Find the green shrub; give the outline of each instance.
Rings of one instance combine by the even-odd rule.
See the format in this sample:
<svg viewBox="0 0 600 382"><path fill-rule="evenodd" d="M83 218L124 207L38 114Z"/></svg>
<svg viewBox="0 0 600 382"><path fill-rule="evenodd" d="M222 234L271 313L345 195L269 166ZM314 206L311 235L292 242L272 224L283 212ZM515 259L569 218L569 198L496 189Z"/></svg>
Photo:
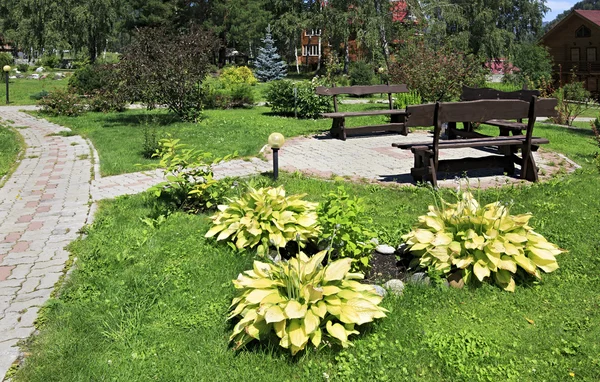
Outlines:
<svg viewBox="0 0 600 382"><path fill-rule="evenodd" d="M85 95L89 95L99 91L111 92L118 87L118 66L114 64L100 64L96 63L83 66L75 71L73 75L69 79L68 85L79 94Z"/></svg>
<svg viewBox="0 0 600 382"><path fill-rule="evenodd" d="M39 60L39 64L46 69L51 69L56 68L60 66L60 58L57 56L53 54L45 54L47 55L43 55L41 59Z"/></svg>
<svg viewBox="0 0 600 382"><path fill-rule="evenodd" d="M209 76L202 82L203 103L203 107L211 109L217 108L222 109L226 109L234 107L250 106L255 103L255 93L251 85L244 83L225 85L221 79Z"/></svg>
<svg viewBox="0 0 600 382"><path fill-rule="evenodd" d="M89 110L96 112L122 112L126 110L126 102L124 98L121 94L117 92L105 91L99 90L92 93L88 101Z"/></svg>
<svg viewBox="0 0 600 382"><path fill-rule="evenodd" d="M255 85L258 81L251 70L247 66L243 66L235 67L231 66L223 69L219 77L219 79L224 83L225 87L229 87L240 84Z"/></svg>
<svg viewBox="0 0 600 382"><path fill-rule="evenodd" d="M259 256L268 256L269 247L285 248L288 243L294 241L300 246L309 239L317 238L318 233L316 208L317 204L303 200L304 194L300 195L287 196L283 187L273 188L269 187L256 190L252 188L242 197L235 199L230 199L228 205L219 206L219 212L211 217L213 227L207 232L206 237L217 236L217 241L228 239L236 249L256 248Z"/></svg>
<svg viewBox="0 0 600 382"><path fill-rule="evenodd" d="M530 274L541 280L540 269L546 272L552 272L558 268L555 256L565 251L550 243L541 235L535 232L528 224L531 214L509 215L509 207L498 202L492 203L481 207L470 192L463 192L456 204L451 204L442 200L443 209L430 205L428 214L419 217L419 222L409 234L402 236L411 252L418 257L415 262L432 272L445 274L457 272L461 273L465 284L472 282L475 278L481 282L493 276L495 282L506 291L514 291L515 283L513 276L517 275L524 276Z"/></svg>
<svg viewBox="0 0 600 382"><path fill-rule="evenodd" d="M0 68L4 67L6 65L12 66L14 63L14 59L11 53L5 52L1 52L0 55Z"/></svg>
<svg viewBox="0 0 600 382"><path fill-rule="evenodd" d="M30 99L37 100L39 101L40 100L43 98L48 96L49 95L48 91L47 91L44 89L37 93L30 95Z"/></svg>
<svg viewBox="0 0 600 382"><path fill-rule="evenodd" d="M24 73L28 72L29 68L29 65L27 64L19 64L18 63L17 68L20 72Z"/></svg>
<svg viewBox="0 0 600 382"><path fill-rule="evenodd" d="M319 248L328 248L332 258L352 258L354 270L364 270L368 268L372 253L376 245L372 240L377 235L366 227L373 222L364 212L364 200L354 197L350 197L342 186L336 191L323 196L325 200L317 208L318 220L321 231L319 238Z"/></svg>
<svg viewBox="0 0 600 382"><path fill-rule="evenodd" d="M599 148L600 148L600 121L599 117L597 117L591 122L592 130L592 131L594 135L594 139L596 142ZM594 162L600 171L600 152L596 152L594 156Z"/></svg>
<svg viewBox="0 0 600 382"><path fill-rule="evenodd" d="M266 96L267 102L274 112L289 115L293 114L296 106L298 118L319 118L321 113L333 111L333 105L331 97L321 97L315 94L316 87L320 85L320 79L316 77L311 81L303 81L294 83L288 80L272 81L269 85ZM297 97L294 97L294 88L297 88Z"/></svg>
<svg viewBox="0 0 600 382"><path fill-rule="evenodd" d="M231 188L228 181L218 181L214 179L213 166L232 157L228 156L213 159L210 153L201 153L196 150L190 149L184 144L179 144L180 140L168 137L158 141L159 149L155 156L160 158L159 167L164 169L166 181L153 186L150 190L159 198L167 204L170 209L181 209L195 213L213 208L222 201L226 192Z"/></svg>
<svg viewBox="0 0 600 382"><path fill-rule="evenodd" d="M255 261L253 269L240 274L233 282L237 292L231 306L232 310L228 319L240 317L229 340L234 342L234 348L239 349L254 340L264 341L273 338L279 339L279 345L288 350L294 355L305 348L310 341L315 348L319 348L322 342L330 342L338 343L345 348L351 345L348 337L352 334L359 334L355 327L386 316L387 309L378 306L382 299L376 292L373 286L360 283L356 279L362 279L363 275L359 273L349 273L352 259L341 259L326 265L321 265L327 253L323 251L310 258L301 253L288 261L271 264Z"/></svg>
<svg viewBox="0 0 600 382"><path fill-rule="evenodd" d="M552 118L554 123L571 126L575 118L589 108L588 103L591 95L589 91L585 89L583 82L574 81L565 85L554 92L552 96L558 100L557 111L557 116Z"/></svg>
<svg viewBox="0 0 600 382"><path fill-rule="evenodd" d="M422 98L416 90L412 90L407 93L401 93L395 94L395 98L394 105L395 103L395 108L400 109L404 109L410 105L418 105L422 103Z"/></svg>
<svg viewBox="0 0 600 382"><path fill-rule="evenodd" d="M230 99L230 103L229 107L239 107L247 105L253 105L255 101L255 94L251 86L247 84L241 84L233 85L230 89L229 93Z"/></svg>
<svg viewBox="0 0 600 382"><path fill-rule="evenodd" d="M376 81L375 74L372 67L367 63L363 61L353 62L350 66L349 73L350 84L353 86L358 85L373 85Z"/></svg>
<svg viewBox="0 0 600 382"><path fill-rule="evenodd" d="M58 89L53 91L39 101L37 105L41 106L41 112L56 116L79 116L85 112L85 102L78 96L66 90Z"/></svg>

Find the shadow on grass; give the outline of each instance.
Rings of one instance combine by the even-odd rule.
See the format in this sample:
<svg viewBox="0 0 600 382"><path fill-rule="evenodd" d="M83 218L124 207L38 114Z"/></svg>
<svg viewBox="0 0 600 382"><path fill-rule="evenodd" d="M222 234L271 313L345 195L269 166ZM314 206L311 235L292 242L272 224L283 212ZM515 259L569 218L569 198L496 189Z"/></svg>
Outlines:
<svg viewBox="0 0 600 382"><path fill-rule="evenodd" d="M168 126L173 124L182 123L178 116L170 113L160 114L151 113L153 114L141 113L139 114L119 113L106 118L103 122L106 127L129 126L138 126L142 127L146 125L163 126Z"/></svg>

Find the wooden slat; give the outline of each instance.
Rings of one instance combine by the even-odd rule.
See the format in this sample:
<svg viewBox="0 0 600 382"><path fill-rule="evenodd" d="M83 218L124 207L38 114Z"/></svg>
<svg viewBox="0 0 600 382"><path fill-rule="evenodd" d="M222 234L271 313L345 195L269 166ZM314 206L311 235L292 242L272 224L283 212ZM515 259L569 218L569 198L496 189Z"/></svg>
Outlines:
<svg viewBox="0 0 600 382"><path fill-rule="evenodd" d="M501 168L508 167L512 162L513 164L512 157L499 155L490 155L492 156L476 157L471 157L456 159L452 159L440 160L438 163L438 172L462 172L470 170L492 168Z"/></svg>
<svg viewBox="0 0 600 382"><path fill-rule="evenodd" d="M475 101L440 103L440 108L439 117L441 122L461 122L465 121L472 122L482 122L493 119L513 119L526 118L529 110L530 102L518 100L479 100Z"/></svg>
<svg viewBox="0 0 600 382"><path fill-rule="evenodd" d="M408 115L406 123L408 127L428 127L433 126L433 120L434 116L435 104L424 104L420 105L408 105L406 111Z"/></svg>
<svg viewBox="0 0 600 382"><path fill-rule="evenodd" d="M470 101L484 99L516 99L529 102L532 96L540 96L540 91L536 90L521 90L510 92L501 91L496 89L488 88L472 88L465 86L463 86L461 97L461 101Z"/></svg>
<svg viewBox="0 0 600 382"><path fill-rule="evenodd" d="M395 109L391 110L387 109L380 110L374 110L354 112L344 112L322 113L321 116L327 118L340 118L362 116L368 116L391 115L405 115L407 114L406 110L400 109Z"/></svg>
<svg viewBox="0 0 600 382"><path fill-rule="evenodd" d="M346 128L345 132L347 136L367 134L367 133L393 131L403 133L403 135L407 135L406 132L406 127L404 123L391 123L389 124L375 125L354 127Z"/></svg>
<svg viewBox="0 0 600 382"><path fill-rule="evenodd" d="M354 86L332 87L331 88L320 86L316 88L315 93L318 95L326 95L330 96L342 94L355 95L357 96L381 93L407 93L409 90L405 84L400 84L398 85L378 85L358 86Z"/></svg>
<svg viewBox="0 0 600 382"><path fill-rule="evenodd" d="M460 129L450 129L452 130L447 133L456 135L454 136L465 138L481 138L490 137L490 136L473 131L469 131Z"/></svg>
<svg viewBox="0 0 600 382"><path fill-rule="evenodd" d="M527 124L513 121L494 119L495 120L490 120L483 122L483 123L488 125L507 128L515 130L524 130L527 128Z"/></svg>
<svg viewBox="0 0 600 382"><path fill-rule="evenodd" d="M558 104L558 100L555 98L538 98L536 105L535 113L536 117L553 117L557 115L557 111L556 108Z"/></svg>
<svg viewBox="0 0 600 382"><path fill-rule="evenodd" d="M427 142L423 142L405 143L392 143L392 146L397 148L404 149L410 149L417 146L429 147L430 144L431 146L431 141Z"/></svg>
<svg viewBox="0 0 600 382"><path fill-rule="evenodd" d="M477 147L496 146L519 145L525 143L525 136L521 136L499 137L487 137L451 140L439 141L440 148L449 149L454 148ZM432 147L432 141L428 142L400 143L392 143L392 146L400 149L427 150ZM532 144L538 145L543 144L549 144L549 139L536 137L532 139Z"/></svg>

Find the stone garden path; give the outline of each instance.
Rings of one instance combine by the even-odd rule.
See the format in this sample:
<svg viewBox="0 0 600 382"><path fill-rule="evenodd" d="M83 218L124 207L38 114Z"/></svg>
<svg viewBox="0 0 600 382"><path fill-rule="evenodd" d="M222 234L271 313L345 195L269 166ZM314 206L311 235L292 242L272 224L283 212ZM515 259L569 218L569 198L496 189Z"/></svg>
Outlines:
<svg viewBox="0 0 600 382"><path fill-rule="evenodd" d="M50 298L56 283L63 275L69 254L65 246L78 237L80 228L92 221L97 200L138 193L163 180L159 170L100 178L98 155L90 142L78 135L70 136L59 134L69 129L31 116L18 110L30 107L0 107L0 118L13 124L24 137L27 149L17 169L0 189L0 382L10 367L20 356L18 342L29 337L35 330L34 324L40 307ZM412 182L409 173L413 160L410 151L393 149L390 143L398 141L410 142L426 138L425 133L417 133L404 137L397 135L349 139L345 142L321 137L295 138L286 143L280 152L280 166L285 170L302 172L324 177L343 176L348 178L408 184ZM234 160L218 165L215 169L216 177L241 176L269 171L272 167L269 149L264 151L268 161L253 158L246 160ZM543 173L550 174L558 168L570 171L576 168L576 164L557 154L537 152L536 159ZM501 184L515 180L498 175L483 178L484 185ZM471 149L469 153L459 150L447 150L445 155L468 156L483 155L480 151Z"/></svg>

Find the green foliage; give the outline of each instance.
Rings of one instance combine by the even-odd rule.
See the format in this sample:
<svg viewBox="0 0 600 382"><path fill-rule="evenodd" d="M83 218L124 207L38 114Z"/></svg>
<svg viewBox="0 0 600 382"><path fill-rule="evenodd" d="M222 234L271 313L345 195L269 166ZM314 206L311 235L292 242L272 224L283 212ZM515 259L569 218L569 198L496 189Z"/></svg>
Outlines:
<svg viewBox="0 0 600 382"><path fill-rule="evenodd" d="M158 105L164 105L182 121L198 122L201 118L203 94L202 82L205 78L208 72L218 45L218 41L210 32L194 27L183 33L163 27L159 28L147 28L139 30L123 56L119 64L121 68L121 76L124 81L124 88L128 93L128 99L140 101L145 104L151 109Z"/></svg>
<svg viewBox="0 0 600 382"><path fill-rule="evenodd" d="M143 138L142 149L141 153L144 158L150 159L155 157L157 153L161 153L161 146L157 135L157 131L155 127L151 127L146 124L143 128Z"/></svg>
<svg viewBox="0 0 600 382"><path fill-rule="evenodd" d="M394 95L395 99L394 104L396 109L404 109L410 105L418 105L422 103L422 99L419 93L415 90L411 90L407 93L399 93Z"/></svg>
<svg viewBox="0 0 600 382"><path fill-rule="evenodd" d="M110 90L119 84L115 77L116 77L117 66L113 64L95 64L88 64L77 69L69 79L68 84L72 88L79 94L88 95L100 90Z"/></svg>
<svg viewBox="0 0 600 382"><path fill-rule="evenodd" d="M53 54L44 54L38 62L38 64L45 68L46 69L51 69L58 68L60 65L60 59L57 55Z"/></svg>
<svg viewBox="0 0 600 382"><path fill-rule="evenodd" d="M316 207L316 203L309 202L302 199L305 195L286 196L285 190L281 187L275 188L268 187L256 190L252 188L240 198L228 200L230 204L219 206L219 211L211 217L213 226L207 233L206 237L217 236L216 241L227 240L233 244L237 249L256 248L259 256L267 256L270 247L285 248L288 242L294 241L300 246L309 239L313 239L318 235Z"/></svg>
<svg viewBox="0 0 600 382"><path fill-rule="evenodd" d="M483 66L474 56L461 52L453 51L447 47L431 48L423 44L416 43L409 45L399 53L398 61L390 68L390 76L393 83L406 83L409 89L417 91L425 102L430 102L458 100L463 86L479 87L484 83L485 77Z"/></svg>
<svg viewBox="0 0 600 382"><path fill-rule="evenodd" d="M552 59L546 47L542 46L535 42L525 42L516 45L513 49L512 58L512 64L519 69L515 74L509 75L505 75L506 80L522 86L523 84L531 85L535 88L539 88L546 81L551 80L552 68Z"/></svg>
<svg viewBox="0 0 600 382"><path fill-rule="evenodd" d="M474 281L474 277L481 282L493 275L494 281L505 290L514 292L515 286L514 275L524 276L523 271L541 280L540 269L546 272L552 272L558 268L555 256L565 251L550 243L541 235L537 233L527 224L531 217L531 214L509 215L509 207L498 202L488 204L482 207L469 191L459 193L457 204L451 204L441 199L444 210L430 205L428 214L418 218L419 222L409 234L402 236L411 252L418 257L417 262L420 267L434 269L445 274L458 271L466 283Z"/></svg>
<svg viewBox="0 0 600 382"><path fill-rule="evenodd" d="M558 100L557 111L557 116L553 118L554 123L571 126L575 118L589 108L588 104L590 97L590 92L586 90L583 82L573 81L556 90L552 95L552 96Z"/></svg>
<svg viewBox="0 0 600 382"><path fill-rule="evenodd" d="M321 85L319 77L315 77L310 81L292 82L288 80L273 81L269 85L266 96L267 102L272 108L274 112L289 115L293 114L296 107L297 111L298 118L319 118L321 113L333 111L333 105L331 97L321 97L315 94L315 90L317 86ZM297 97L294 97L294 90L296 87Z"/></svg>
<svg viewBox="0 0 600 382"><path fill-rule="evenodd" d="M278 338L280 346L289 350L294 355L305 348L309 341L318 349L322 343L332 341L346 348L352 344L347 338L352 334L359 334L355 327L386 316L387 309L378 306L382 299L376 292L373 286L363 284L357 281L365 277L360 273L350 273L351 259L341 259L322 266L327 251L323 251L310 258L302 253L288 261L271 264L255 261L252 270L246 271L233 281L237 294L232 303L229 318L240 317L229 340L233 342L236 350L255 340L268 340L274 332Z"/></svg>
<svg viewBox="0 0 600 382"><path fill-rule="evenodd" d="M230 87L234 85L240 84L255 85L258 81L250 69L246 66L239 66L237 67L231 66L224 68L219 76L219 78L223 83L226 87Z"/></svg>
<svg viewBox="0 0 600 382"><path fill-rule="evenodd" d="M12 66L14 63L14 59L11 53L5 52L1 52L0 55L0 67L4 67L6 65Z"/></svg>
<svg viewBox="0 0 600 382"><path fill-rule="evenodd" d="M216 78L208 75L202 83L202 102L205 108L210 109L226 109L240 107L253 106L256 98L255 91L251 85L243 82L235 83L228 80L225 83L220 77Z"/></svg>
<svg viewBox="0 0 600 382"><path fill-rule="evenodd" d="M353 86L356 85L372 85L376 83L375 74L371 65L364 61L353 62L350 66L349 73L350 84Z"/></svg>
<svg viewBox="0 0 600 382"><path fill-rule="evenodd" d="M320 248L328 248L332 258L349 258L353 260L352 264L353 270L366 270L369 266L369 261L376 244L371 240L377 236L368 227L373 222L365 213L364 200L356 197L351 197L343 187L339 187L337 191L324 195L324 200L317 209L318 223L321 230L319 237Z"/></svg>
<svg viewBox="0 0 600 382"><path fill-rule="evenodd" d="M86 109L85 106L85 102L78 96L66 90L58 89L51 92L46 96L39 100L38 105L41 106L41 112L47 114L55 116L66 116L73 117L78 116L84 113Z"/></svg>
<svg viewBox="0 0 600 382"><path fill-rule="evenodd" d="M44 89L39 92L30 95L30 99L38 101L49 95L49 92Z"/></svg>
<svg viewBox="0 0 600 382"><path fill-rule="evenodd" d="M594 135L594 139L598 145L599 149L600 147L600 121L599 117L596 117L591 123L592 131ZM596 152L594 155L594 161L599 171L600 169L600 152Z"/></svg>
<svg viewBox="0 0 600 382"><path fill-rule="evenodd" d="M29 71L29 65L27 64L19 64L18 63L17 68L20 72L25 73Z"/></svg>
<svg viewBox="0 0 600 382"><path fill-rule="evenodd" d="M212 166L230 158L230 156L212 159L211 153L201 153L196 150L190 149L184 144L179 144L180 140L167 137L159 141L159 151L154 155L160 158L159 167L164 169L166 181L153 186L150 190L159 198L165 202L171 210L180 209L195 213L213 208L223 200L225 194L231 187L227 181L217 181L214 177Z"/></svg>
<svg viewBox="0 0 600 382"><path fill-rule="evenodd" d="M126 104L125 100L121 94L117 92L100 90L93 93L88 101L88 106L90 111L107 113L110 112L122 112L126 110Z"/></svg>
<svg viewBox="0 0 600 382"><path fill-rule="evenodd" d="M17 163L17 159L22 148L20 138L17 132L2 125L0 125L0 188L4 176L11 172L11 170Z"/></svg>

